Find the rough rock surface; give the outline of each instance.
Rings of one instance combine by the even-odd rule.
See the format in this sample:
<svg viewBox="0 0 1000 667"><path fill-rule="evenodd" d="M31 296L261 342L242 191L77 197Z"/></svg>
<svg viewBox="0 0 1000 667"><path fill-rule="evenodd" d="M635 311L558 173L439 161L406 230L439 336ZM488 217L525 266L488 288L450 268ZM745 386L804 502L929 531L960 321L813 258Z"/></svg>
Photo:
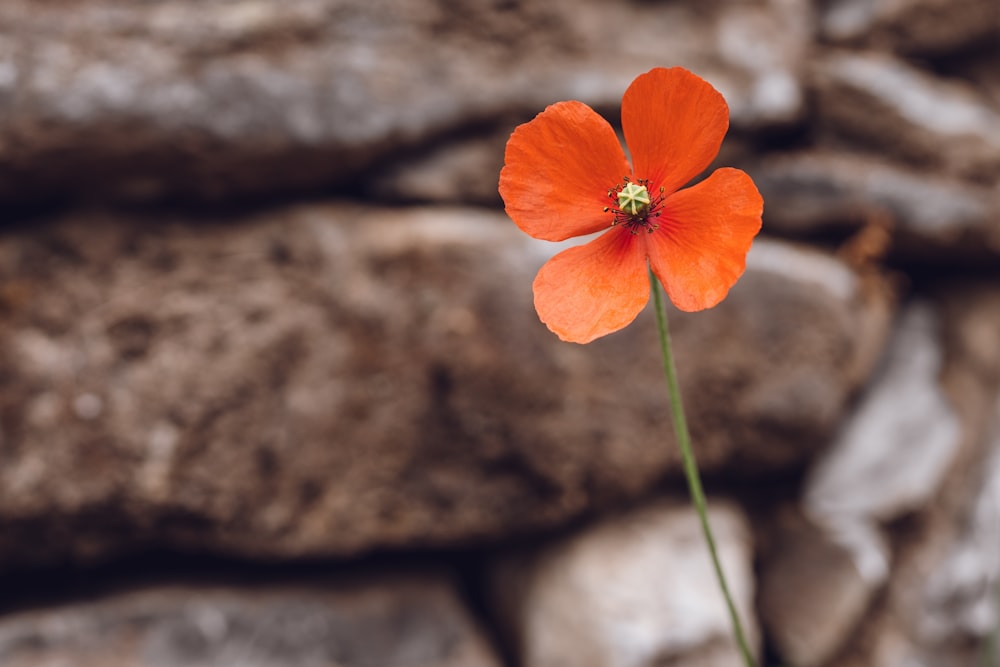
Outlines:
<svg viewBox="0 0 1000 667"><path fill-rule="evenodd" d="M868 224L883 225L894 238L895 251L908 257L932 258L940 262L956 258L996 261L1000 253L1000 193L993 188L935 174L868 155L823 149L776 155L765 160L751 171L768 205L769 230L802 236L814 235L833 230L854 229Z"/></svg>
<svg viewBox="0 0 1000 667"><path fill-rule="evenodd" d="M663 476L679 470L656 353L655 327L645 316L631 328L587 347L561 343L538 323L530 302L530 281L554 246L525 237L503 215L459 209L377 210L344 206L304 206L237 221L148 221L141 233L128 221L100 215L7 234L0 248L0 278L5 286L2 340L5 373L0 381L4 465L0 472L3 560L15 559L30 532L52 557L162 544L181 548L191 545L257 556L351 554L379 547L471 543L551 526L644 491ZM724 306L695 317L675 317L675 334L693 431L706 470L737 466L746 474L803 463L836 426L852 393L866 378L887 333L890 310L887 294L826 254L762 240L751 255L748 272Z"/></svg>
<svg viewBox="0 0 1000 667"><path fill-rule="evenodd" d="M927 304L911 304L902 315L880 372L868 387L866 394L828 449L816 462L806 483L803 494L806 509L815 520L840 525L857 520L887 521L924 506L934 494L957 452L962 432L959 416L937 381L945 362L938 317ZM903 457L909 459L906 466L893 465ZM882 566L882 577L888 567Z"/></svg>
<svg viewBox="0 0 1000 667"><path fill-rule="evenodd" d="M481 611L519 591L486 591L482 569L527 539L558 550L620 521L623 510L681 487L652 326L647 312L631 328L586 347L558 343L534 318L529 283L535 270L557 247L523 238L501 214L496 184L505 141L513 128L560 98L585 100L614 124L627 83L651 66L685 65L719 87L733 111L731 129L716 164L746 168L765 195L764 234L793 237L814 247L760 239L749 258L749 270L722 307L692 316L670 313L688 411L710 495L746 512L740 563L753 562L749 622L763 628L763 655L802 667L979 667L997 620L997 386L1000 385L1000 4L996 0L8 0L0 3L0 636L15 638L17 667L115 660L186 650L184 664L267 664L268 648L245 639L241 627L273 647L300 641L308 622L290 624L255 611L306 598L304 579L327 591L318 569L344 573L376 549L386 572L371 585L394 587L416 557L462 575L460 600L449 582L441 616L465 606ZM313 571L279 592L219 577L178 595L153 583L222 555L229 567ZM731 658L721 633L695 651L658 647L644 635L606 660L690 667ZM587 589L596 627L628 627L598 614L614 594L638 585L635 628L665 608L647 608L649 581L620 568ZM192 594L232 618L230 644L212 645L180 619ZM701 559L668 575L686 593L682 618L706 619L701 605L715 590ZM148 577L121 596L107 573L81 563L122 555ZM162 632L132 611L148 603L181 632L178 642L148 643ZM68 598L57 582L91 576L100 601L90 607ZM564 571L531 566L534 591L567 590ZM336 619L371 618L364 595L339 597ZM359 646L355 656L367 667L410 655L387 656L384 645ZM404 629L437 643L438 629L385 609ZM513 636L533 636L523 614L506 615ZM497 643L503 661L516 665L517 645ZM895 291L909 305L893 323ZM323 664L320 652L302 654L306 665Z"/></svg>
<svg viewBox="0 0 1000 667"><path fill-rule="evenodd" d="M993 547L998 516L996 451L1000 403L1000 352L995 333L1000 325L1000 292L965 285L966 296L943 303L916 303L905 310L882 366L856 410L826 454L817 460L803 489L804 518L791 512L780 518L765 557L761 587L762 623L780 653L794 664L893 667L911 663L946 665L975 664L977 642L996 628L997 608L991 593L1000 569ZM892 530L891 523L910 520L908 530Z"/></svg>
<svg viewBox="0 0 1000 667"><path fill-rule="evenodd" d="M102 0L75 1L71 12L60 4L13 0L0 7L0 133L0 199L37 200L57 191L69 197L155 199L173 195L211 199L357 186L360 175L449 133L525 119L555 100L577 98L613 110L636 72L669 63L696 68L726 92L737 126L752 127L787 124L802 115L804 99L798 69L809 38L810 4L801 0L757 0L746 3L708 3L698 6L624 3L611 12L599 0L491 2L457 8L446 0L373 1L303 0L247 0L208 3L192 0L155 4ZM608 37L628 33L628 41Z"/></svg>
<svg viewBox="0 0 1000 667"><path fill-rule="evenodd" d="M922 507L935 494L959 447L962 427L938 380L944 361L941 327L937 314L926 304L913 304L903 313L880 369L859 404L827 451L815 462L803 489L803 519L784 520L762 581L763 620L782 654L796 665L820 665L830 658L856 627L875 592L889 579L891 555L883 524Z"/></svg>
<svg viewBox="0 0 1000 667"><path fill-rule="evenodd" d="M511 632L523 667L652 667L665 664L704 665L735 667L743 663L730 631L730 621L723 596L714 583L715 574L695 510L661 503L600 523L576 535L555 542L536 553L515 555L497 565L493 580L502 604L503 625ZM748 641L756 647L756 629L753 619L752 543L745 517L734 506L708 501L719 554L735 603L747 625Z"/></svg>
<svg viewBox="0 0 1000 667"><path fill-rule="evenodd" d="M947 362L941 373L941 383L960 418L962 428L956 454L937 487L932 500L913 516L909 530L892 533L893 570L881 602L870 610L860 634L834 666L869 665L891 667L915 662L949 667L982 664L985 640L996 632L998 613L996 597L997 565L996 556L997 478L996 455L1000 423L1000 350L995 332L1000 328L1000 292L996 287L954 282L938 293L937 309L941 314L942 332L947 343Z"/></svg>
<svg viewBox="0 0 1000 667"><path fill-rule="evenodd" d="M901 60L879 53L845 53L830 53L816 62L815 71L818 116L822 126L868 147L912 163L939 169L983 184L995 184L1000 176L1000 111L976 88L958 80L946 80L933 76Z"/></svg>
<svg viewBox="0 0 1000 667"><path fill-rule="evenodd" d="M143 588L0 618L0 663L8 667L38 667L44 665L72 665L76 667L312 667L331 665L350 667L499 667L500 662L446 579L439 576L394 576L371 581L315 582L309 587L284 585L230 587L182 585Z"/></svg>
<svg viewBox="0 0 1000 667"><path fill-rule="evenodd" d="M782 508L759 556L763 564L758 582L760 621L776 652L790 664L800 667L811 667L824 664L844 645L863 618L878 584L861 576L851 551L835 540L837 536L818 526L796 508Z"/></svg>
<svg viewBox="0 0 1000 667"><path fill-rule="evenodd" d="M821 32L829 39L840 42L867 42L908 54L933 55L970 49L1000 39L1000 10L992 0L834 0L824 4L821 14Z"/></svg>

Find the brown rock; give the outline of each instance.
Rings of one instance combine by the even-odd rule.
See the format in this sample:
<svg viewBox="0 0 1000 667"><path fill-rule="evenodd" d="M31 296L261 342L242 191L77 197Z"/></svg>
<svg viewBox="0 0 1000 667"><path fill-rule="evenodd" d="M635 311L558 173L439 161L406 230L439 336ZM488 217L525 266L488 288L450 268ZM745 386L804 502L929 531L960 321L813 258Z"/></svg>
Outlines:
<svg viewBox="0 0 1000 667"><path fill-rule="evenodd" d="M860 53L837 52L827 53L817 60L814 68L818 119L825 128L865 146L916 164L943 169L956 175L992 186L1000 179L1000 111L993 106L990 100L968 84L955 80L941 79L885 54L871 51Z"/></svg>
<svg viewBox="0 0 1000 667"><path fill-rule="evenodd" d="M1000 612L995 592L1000 570L996 545L1000 507L997 493L1000 488L1000 339L995 335L1000 325L1000 292L995 285L959 282L941 285L935 294L942 317L949 356L940 380L963 423L958 452L934 496L908 530L900 530L895 536L895 566L883 604L874 612L875 626L883 630L872 642L873 650L884 651L887 644L902 638L904 659L948 667L979 663L996 630Z"/></svg>
<svg viewBox="0 0 1000 667"><path fill-rule="evenodd" d="M1000 255L1000 198L993 189L918 170L874 156L821 149L770 156L751 171L767 203L766 222L769 229L797 235L817 234L834 229L853 228L868 224L885 224L894 238L893 251L903 257L929 259L939 263L994 258Z"/></svg>
<svg viewBox="0 0 1000 667"><path fill-rule="evenodd" d="M882 363L852 414L842 422L840 431L809 472L803 488L802 510L806 517L782 517L763 567L761 605L764 625L784 659L802 666L823 665L836 654L859 626L874 595L891 576L892 555L882 527L885 523L923 509L931 502L960 449L964 424L938 383L944 362L943 329L937 313L925 302L910 305L901 316Z"/></svg>
<svg viewBox="0 0 1000 667"><path fill-rule="evenodd" d="M835 41L857 42L861 41L911 55L938 55L964 51L1000 38L1000 11L992 0L835 0L826 4L821 15L821 25L824 36Z"/></svg>
<svg viewBox="0 0 1000 667"><path fill-rule="evenodd" d="M490 137L479 136L446 143L427 151L397 162L383 170L379 170L365 186L381 202L416 202L461 205L469 204L502 207L503 203L498 193L498 176L503 165L505 145L509 135L506 127L503 132Z"/></svg>
<svg viewBox="0 0 1000 667"><path fill-rule="evenodd" d="M935 290L941 300L910 305L903 317L884 364L832 447L816 464L805 484L803 506L813 520L812 539L799 523L783 521L764 557L761 589L763 623L784 657L798 664L822 664L834 667L897 667L908 664L931 664L946 667L976 664L999 616L994 591L1000 566L996 553L997 491L1000 486L999 412L1000 400L1000 292L993 286L952 283Z"/></svg>
<svg viewBox="0 0 1000 667"><path fill-rule="evenodd" d="M561 343L536 321L529 288L535 271L556 247L524 237L502 214L464 209L369 209L346 205L311 205L232 220L142 219L94 214L6 232L0 244L0 424L2 428L0 480L0 561L81 557L151 545L272 557L352 554L381 547L468 544L544 529L642 493L662 477L679 471L650 313L625 330L586 347ZM682 384L700 461L706 470L737 469L742 476L804 464L829 437L854 390L864 382L884 342L891 310L884 292L828 255L761 239L749 257L749 270L723 305L705 313L672 317Z"/></svg>
<svg viewBox="0 0 1000 667"><path fill-rule="evenodd" d="M520 661L525 667L653 667L666 664L699 666L734 667L744 664L734 639L725 600L720 591L696 512L690 507L660 503L608 520L552 544L533 554L522 554L498 564L493 583L503 601L503 623L510 628ZM727 503L710 502L710 517L722 565L752 648L757 644L756 620L752 612L753 589L752 562L753 546L743 514Z"/></svg>
<svg viewBox="0 0 1000 667"><path fill-rule="evenodd" d="M433 144L447 134L512 126L559 99L578 99L615 111L631 78L657 65L692 66L724 90L739 127L783 125L801 118L803 97L798 71L807 40L811 5L803 0L759 0L698 6L528 0L456 7L444 0L376 1L299 0L292 5L275 0L208 3L186 0L152 4L88 0L65 4L13 0L0 6L4 36L0 44L0 200L50 200L56 193L72 197L144 199L179 196L216 199L351 186L390 166L399 157Z"/></svg>
<svg viewBox="0 0 1000 667"><path fill-rule="evenodd" d="M5 615L0 621L0 662L9 667L70 664L80 667L214 667L244 665L267 667L303 667L316 665L406 667L498 667L500 663L447 581L439 577L396 576L368 582L339 583L315 582L308 589L297 586L264 586L233 588L202 586L159 586L106 595L92 601L70 603L34 611Z"/></svg>
<svg viewBox="0 0 1000 667"><path fill-rule="evenodd" d="M994 48L971 54L963 58L956 58L945 71L951 75L959 75L964 76L974 83L977 88L990 97L995 108L1000 108L1000 50Z"/></svg>
<svg viewBox="0 0 1000 667"><path fill-rule="evenodd" d="M807 512L818 521L839 526L855 521L889 521L924 507L931 500L958 452L963 430L960 415L938 381L945 363L942 326L939 316L927 303L909 304L902 315L877 373L853 413L845 420L830 447L817 460L805 484L803 495ZM905 459L905 466L896 464Z"/></svg>
<svg viewBox="0 0 1000 667"><path fill-rule="evenodd" d="M828 532L797 512L781 512L763 555L759 585L760 620L765 632L778 654L789 664L806 667L824 664L848 641L863 617L880 582L866 579L858 570L850 550L836 541Z"/></svg>

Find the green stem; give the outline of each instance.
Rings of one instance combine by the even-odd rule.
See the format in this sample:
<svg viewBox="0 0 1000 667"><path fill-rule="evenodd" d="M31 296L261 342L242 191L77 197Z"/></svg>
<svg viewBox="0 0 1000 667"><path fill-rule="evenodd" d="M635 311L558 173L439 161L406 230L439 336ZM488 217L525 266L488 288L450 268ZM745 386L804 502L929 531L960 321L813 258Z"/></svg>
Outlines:
<svg viewBox="0 0 1000 667"><path fill-rule="evenodd" d="M736 608L718 555L715 541L708 517L706 501L693 451L678 384L676 369L671 346L663 297L660 288L659 282L650 268L649 276L654 299L664 370L668 386L674 426L683 461L683 466L691 497L697 511L719 584L725 599L730 617L734 634L746 667L757 667L747 643L739 614Z"/></svg>

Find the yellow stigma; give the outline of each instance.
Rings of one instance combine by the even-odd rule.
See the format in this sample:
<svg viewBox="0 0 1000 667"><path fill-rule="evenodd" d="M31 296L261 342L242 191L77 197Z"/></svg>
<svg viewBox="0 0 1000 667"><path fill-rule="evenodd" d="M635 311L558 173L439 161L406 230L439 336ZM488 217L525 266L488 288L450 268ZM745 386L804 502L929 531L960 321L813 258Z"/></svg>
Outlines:
<svg viewBox="0 0 1000 667"><path fill-rule="evenodd" d="M618 204L621 211L631 216L636 216L644 212L649 208L651 201L647 188L629 181L618 194Z"/></svg>

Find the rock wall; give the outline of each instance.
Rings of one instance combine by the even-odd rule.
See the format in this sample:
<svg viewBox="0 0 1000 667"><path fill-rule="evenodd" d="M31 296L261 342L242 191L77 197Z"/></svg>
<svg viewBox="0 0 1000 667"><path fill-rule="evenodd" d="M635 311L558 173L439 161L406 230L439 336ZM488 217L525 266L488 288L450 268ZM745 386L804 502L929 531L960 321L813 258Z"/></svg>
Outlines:
<svg viewBox="0 0 1000 667"><path fill-rule="evenodd" d="M688 413L727 569L762 663L816 667L981 666L998 630L1000 437L1000 6L993 0L723 0L672 2L378 0L7 1L0 6L0 592L0 666L52 665L619 666L740 665L681 476L650 312L624 331L583 347L561 343L538 322L531 304L531 278L555 247L526 237L505 217L495 188L507 135L551 102L579 98L615 120L621 94L634 76L657 65L686 65L718 86L731 105L732 127L718 162L748 170L765 196L764 230L731 297L710 312L670 315Z"/></svg>

